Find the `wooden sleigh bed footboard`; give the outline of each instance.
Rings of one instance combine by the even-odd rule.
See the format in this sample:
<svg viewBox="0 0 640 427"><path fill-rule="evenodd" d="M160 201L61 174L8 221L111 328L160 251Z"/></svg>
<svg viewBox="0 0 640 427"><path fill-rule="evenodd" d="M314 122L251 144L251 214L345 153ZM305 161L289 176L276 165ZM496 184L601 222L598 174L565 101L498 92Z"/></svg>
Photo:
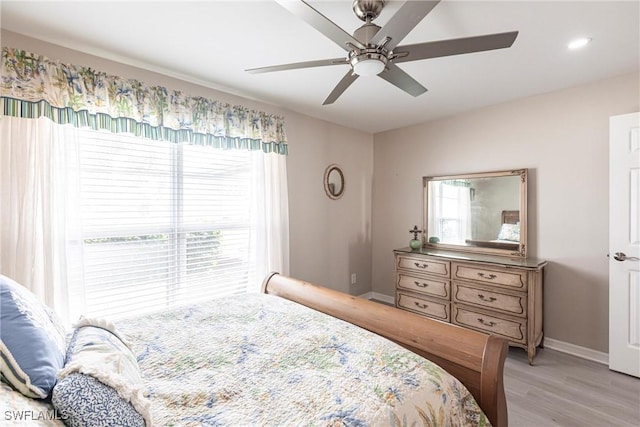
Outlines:
<svg viewBox="0 0 640 427"><path fill-rule="evenodd" d="M504 427L508 426L506 400L503 382L503 371L508 345L504 339L469 330L427 318L388 306L346 294L276 273L272 273L263 282L261 291L293 301L351 323L387 338L420 355L436 363L460 380L473 395L494 427Z"/></svg>

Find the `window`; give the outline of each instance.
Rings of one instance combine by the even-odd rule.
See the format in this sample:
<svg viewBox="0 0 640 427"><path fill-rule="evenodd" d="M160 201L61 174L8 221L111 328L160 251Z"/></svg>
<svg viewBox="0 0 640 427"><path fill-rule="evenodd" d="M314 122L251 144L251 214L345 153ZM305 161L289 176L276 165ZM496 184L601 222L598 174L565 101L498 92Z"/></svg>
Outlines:
<svg viewBox="0 0 640 427"><path fill-rule="evenodd" d="M250 255L249 242L253 234L251 219L251 155L249 151L216 149L202 146L145 140L128 135L82 130L79 159L83 266L83 291L75 297L81 298L87 315L115 318L197 301L208 297L245 292L249 283L255 279L255 259Z"/></svg>
<svg viewBox="0 0 640 427"><path fill-rule="evenodd" d="M470 189L467 182L456 180L451 181L441 181L433 186L433 192L431 195L432 204L434 211L433 219L434 223L430 227L435 235L439 237L440 243L465 244L466 239L470 238Z"/></svg>
<svg viewBox="0 0 640 427"><path fill-rule="evenodd" d="M257 290L262 279L271 271L289 273L289 233L286 158L288 151L283 117L176 90L59 61L19 49L4 48L2 59L3 88L0 105L3 116L0 122L0 207L0 270L26 286L70 324L80 315L117 317L229 293ZM131 135L144 135L147 141Z"/></svg>

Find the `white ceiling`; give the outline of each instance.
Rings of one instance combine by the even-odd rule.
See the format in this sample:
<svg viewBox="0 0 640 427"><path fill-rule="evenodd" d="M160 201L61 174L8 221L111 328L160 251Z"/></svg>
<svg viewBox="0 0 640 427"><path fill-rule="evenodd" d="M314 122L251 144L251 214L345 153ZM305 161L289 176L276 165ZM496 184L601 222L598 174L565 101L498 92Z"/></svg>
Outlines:
<svg viewBox="0 0 640 427"><path fill-rule="evenodd" d="M3 0L1 4L1 28L67 47L175 76L227 92L282 106L321 119L374 133L457 114L469 110L640 70L640 1L466 1L444 0L402 41L401 45L516 30L520 33L512 48L399 64L401 68L430 90L416 99L377 77L359 78L333 105L321 106L324 100L348 69L346 65L294 70L263 74L248 74L244 70L248 68L345 56L343 50L310 26L273 1L19 1ZM352 14L351 1L308 1L350 34L363 23ZM593 38L592 44L580 51L569 51L566 46L571 39L582 36ZM382 27L402 2L390 1L375 22Z"/></svg>

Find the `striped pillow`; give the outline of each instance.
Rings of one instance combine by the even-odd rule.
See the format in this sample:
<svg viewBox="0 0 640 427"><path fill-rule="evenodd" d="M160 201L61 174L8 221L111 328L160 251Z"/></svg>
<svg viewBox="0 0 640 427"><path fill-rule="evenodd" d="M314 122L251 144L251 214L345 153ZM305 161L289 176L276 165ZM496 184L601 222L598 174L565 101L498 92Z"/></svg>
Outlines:
<svg viewBox="0 0 640 427"><path fill-rule="evenodd" d="M38 300L28 289L5 276L0 275L0 371L3 380L25 396L35 398L47 398L55 385L57 372L63 367L66 348L65 331L61 321L54 312Z"/></svg>

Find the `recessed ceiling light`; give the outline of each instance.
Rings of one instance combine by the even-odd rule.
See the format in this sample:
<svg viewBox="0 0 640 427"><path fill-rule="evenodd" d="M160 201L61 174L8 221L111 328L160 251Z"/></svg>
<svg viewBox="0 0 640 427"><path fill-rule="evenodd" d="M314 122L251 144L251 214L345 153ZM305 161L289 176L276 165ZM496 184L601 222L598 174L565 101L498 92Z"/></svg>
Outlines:
<svg viewBox="0 0 640 427"><path fill-rule="evenodd" d="M584 37L586 38L578 38L573 40L568 44L568 48L572 50L574 50L579 49L584 47L591 42L592 38L588 38Z"/></svg>

